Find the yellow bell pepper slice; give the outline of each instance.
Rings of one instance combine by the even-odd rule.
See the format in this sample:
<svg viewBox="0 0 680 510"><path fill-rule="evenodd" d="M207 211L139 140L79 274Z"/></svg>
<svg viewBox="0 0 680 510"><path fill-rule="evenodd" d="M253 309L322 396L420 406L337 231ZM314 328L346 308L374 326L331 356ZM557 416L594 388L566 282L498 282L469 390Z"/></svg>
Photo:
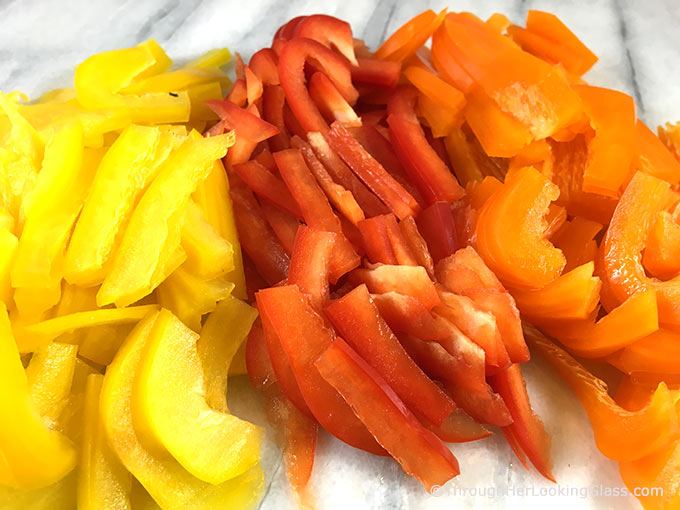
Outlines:
<svg viewBox="0 0 680 510"><path fill-rule="evenodd" d="M59 301L61 293L61 286L60 281L56 280L44 282L45 287L40 288L36 287L21 287L15 288L13 298L16 310L17 323L26 324L31 324L48 318L50 309Z"/></svg>
<svg viewBox="0 0 680 510"><path fill-rule="evenodd" d="M114 303L119 307L126 306L142 298L153 291L160 283L165 266L179 244L182 224L188 200L197 187L209 174L214 162L225 155L228 147L234 143L233 133L207 138L188 137L164 162L133 212L117 253L110 273L105 278L97 296L99 306Z"/></svg>
<svg viewBox="0 0 680 510"><path fill-rule="evenodd" d="M101 374L98 370L80 358L76 358L71 387L71 392L69 396L67 405L59 418L58 426L58 430L64 434L82 449L83 417L83 413L85 398L86 382L89 375L96 374Z"/></svg>
<svg viewBox="0 0 680 510"><path fill-rule="evenodd" d="M232 415L215 411L207 405L203 372L196 345L199 335L193 332L167 310L161 310L149 335L140 366L133 395L133 413L140 437L148 440L148 444L160 444L188 471L201 480L213 484L219 484L238 476L257 463L263 431L257 426Z"/></svg>
<svg viewBox="0 0 680 510"><path fill-rule="evenodd" d="M182 230L182 246L187 253L186 268L199 278L210 279L222 276L234 269L234 251L232 245L218 234L210 223L206 221L200 209L192 199L187 206L185 221Z"/></svg>
<svg viewBox="0 0 680 510"><path fill-rule="evenodd" d="M217 83L228 87L231 81L226 74L216 69L208 69L186 68L166 72L135 81L120 90L121 94L134 94L165 93L176 92L189 89L198 85L203 85L211 83Z"/></svg>
<svg viewBox="0 0 680 510"><path fill-rule="evenodd" d="M234 297L230 296L219 303L216 308L208 317L200 332L200 337L197 343L198 354L202 365L206 386L206 401L211 408L222 413L228 413L227 394L228 374L235 355L247 336L258 314L257 309Z"/></svg>
<svg viewBox="0 0 680 510"><path fill-rule="evenodd" d="M215 121L219 118L212 109L207 106L206 101L215 99L219 100L223 98L223 86L218 82L212 82L193 86L187 89L187 93L190 99L192 107L190 118L192 122L198 123L201 121ZM200 132L205 131L201 128Z"/></svg>
<svg viewBox="0 0 680 510"><path fill-rule="evenodd" d="M38 174L45 147L44 141L26 119L19 113L18 105L7 96L0 92L0 108L8 118L11 127L8 134L0 140L0 147L4 145L5 147L0 155L0 164L3 168L4 177L7 181L2 191L4 204L14 216L18 217L22 196L32 188Z"/></svg>
<svg viewBox="0 0 680 510"><path fill-rule="evenodd" d="M216 48L209 51L189 62L183 68L210 69L218 69L222 67L232 60L231 52L226 48Z"/></svg>
<svg viewBox="0 0 680 510"><path fill-rule="evenodd" d="M129 510L131 506L130 499L132 477L116 457L109 447L104 428L100 418L99 404L103 375L96 374L88 377L85 395L83 437L83 442L80 455L77 500L77 510Z"/></svg>
<svg viewBox="0 0 680 510"><path fill-rule="evenodd" d="M161 508L137 480L133 479L131 495L132 510L162 510Z"/></svg>
<svg viewBox="0 0 680 510"><path fill-rule="evenodd" d="M132 125L123 131L104 156L95 175L91 190L76 225L67 250L64 271L67 282L85 285L94 285L103 281L106 270L105 265L115 245L116 241L120 240L122 227L128 220L137 201L171 151L183 141L181 135L169 131L163 132L158 128Z"/></svg>
<svg viewBox="0 0 680 510"><path fill-rule="evenodd" d="M226 278L236 284L232 294L241 299L246 299L247 295L243 265L242 254L233 214L233 207L229 192L229 184L225 170L221 161L216 161L209 175L198 187L193 197L196 202L202 210L205 218L222 238L231 244L233 251L233 259L234 269L227 273Z"/></svg>
<svg viewBox="0 0 680 510"><path fill-rule="evenodd" d="M52 343L34 353L26 370L26 377L28 382L31 397L39 413L48 427L52 429L57 428L58 421L68 402L76 363L78 347L74 345L59 343Z"/></svg>
<svg viewBox="0 0 680 510"><path fill-rule="evenodd" d="M183 91L171 94L165 93L152 93L136 95L128 95L120 94L121 90L132 83L134 79L141 79L164 72L170 67L171 62L155 41L148 41L132 48L104 52L89 57L76 68L74 79L78 102L88 109L122 109L129 114L132 122L152 123L156 124L185 122L189 119L190 105L188 94Z"/></svg>
<svg viewBox="0 0 680 510"><path fill-rule="evenodd" d="M75 313L50 319L33 324L17 328L15 332L17 345L21 353L34 352L41 347L45 346L61 335L77 329L113 324L126 324L138 322L150 312L158 309L157 305L144 305L118 309L100 309Z"/></svg>
<svg viewBox="0 0 680 510"><path fill-rule="evenodd" d="M0 417L0 485L21 489L35 489L47 486L56 482L65 476L74 468L76 461L76 451L72 443L59 432L50 430L43 422L30 396L27 378L11 330L6 308L0 303Z"/></svg>
<svg viewBox="0 0 680 510"><path fill-rule="evenodd" d="M124 465L137 479L164 510L210 510L217 508L251 509L258 503L263 487L263 474L258 464L239 476L219 485L214 485L198 480L187 471L173 458L166 455L155 455L143 446L133 425L132 407L133 403L133 387L140 374L142 357L151 338L152 331L159 314L153 314L138 324L119 351L106 373L100 399L100 411L110 445ZM199 451L212 447L204 442ZM186 387L180 391L186 394Z"/></svg>
<svg viewBox="0 0 680 510"><path fill-rule="evenodd" d="M115 324L103 325L82 331L83 335L78 341L79 347L78 351L80 356L97 364L105 366L111 363L117 351L134 327L134 323L127 324Z"/></svg>
<svg viewBox="0 0 680 510"><path fill-rule="evenodd" d="M165 279L157 289L157 297L160 305L170 310L192 329L198 332L201 328L201 321L203 316L215 310L217 303L231 295L235 285L224 277L220 277L210 280L204 280L194 275L182 266Z"/></svg>
<svg viewBox="0 0 680 510"><path fill-rule="evenodd" d="M0 227L0 301L8 305L11 301L13 292L11 287L10 274L11 268L13 264L15 252L18 244L18 239L11 231L4 227Z"/></svg>
<svg viewBox="0 0 680 510"><path fill-rule="evenodd" d="M76 506L76 490L77 476L75 470L55 483L42 488L30 490L23 490L0 486L0 507L4 510L73 510Z"/></svg>

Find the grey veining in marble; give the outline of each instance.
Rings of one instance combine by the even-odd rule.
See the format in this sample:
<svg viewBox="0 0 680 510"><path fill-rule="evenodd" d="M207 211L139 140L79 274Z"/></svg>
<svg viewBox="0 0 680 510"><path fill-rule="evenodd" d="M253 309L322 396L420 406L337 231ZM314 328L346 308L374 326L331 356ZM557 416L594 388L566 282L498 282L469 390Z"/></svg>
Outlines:
<svg viewBox="0 0 680 510"><path fill-rule="evenodd" d="M498 11L521 23L529 8L555 11L601 58L587 77L591 82L623 90L637 98L639 116L652 126L680 119L680 9L677 0L451 0L429 0L402 2L395 0L95 0L0 0L0 91L22 90L32 98L51 88L71 85L73 68L91 53L133 45L154 36L175 60L182 62L214 47L226 46L247 56L269 43L277 27L296 14L327 13L351 22L355 34L373 47L409 18L427 8L471 11L484 17ZM477 443L450 446L461 462L462 475L444 488L440 497L429 496L415 481L405 476L395 462L361 453L322 433L312 484L320 510L493 509L612 509L623 510L641 508L633 497L606 498L584 492L595 483L618 487L622 485L616 465L597 452L584 412L575 399L541 362L530 362L525 369L531 397L553 438L554 474L561 483L558 495L540 496L541 489L555 491L558 487L521 468L499 434ZM261 510L294 509L278 449L269 439L263 449L263 465L268 480ZM231 406L238 413L264 424L255 393L243 378L230 387Z"/></svg>

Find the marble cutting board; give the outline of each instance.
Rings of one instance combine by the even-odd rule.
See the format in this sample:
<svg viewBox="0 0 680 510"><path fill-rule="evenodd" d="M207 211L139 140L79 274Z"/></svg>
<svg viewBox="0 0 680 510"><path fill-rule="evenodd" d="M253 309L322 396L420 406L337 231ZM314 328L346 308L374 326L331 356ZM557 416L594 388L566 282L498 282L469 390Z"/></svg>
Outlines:
<svg viewBox="0 0 680 510"><path fill-rule="evenodd" d="M136 0L70 0L59 2L44 0L0 0L0 91L20 89L33 98L48 89L71 85L73 67L94 52L134 45L153 36L176 61L183 62L211 48L225 46L247 57L269 43L276 28L292 17L300 14L329 13L351 22L356 37L362 37L373 48L406 20L427 8L466 10L485 17L497 10L522 23L528 8L556 12L601 58L587 77L591 83L620 89L636 97L639 116L651 126L680 119L680 6L676 0L471 0L400 2L396 0ZM538 359L523 366L532 401L551 435L557 487L521 467L499 434L471 444L450 445L459 460L463 474L442 488L437 498L427 494L417 482L405 476L395 462L360 452L323 433L319 441L319 451L311 483L319 510L436 509L560 509L640 509L633 496L614 497L600 495L604 489L622 487L616 464L603 457L596 449L585 413L566 387L552 375ZM280 453L269 432L261 457L267 484L260 509L281 510L296 508L287 484ZM241 416L265 425L258 397L245 378L236 378L230 386L230 407Z"/></svg>

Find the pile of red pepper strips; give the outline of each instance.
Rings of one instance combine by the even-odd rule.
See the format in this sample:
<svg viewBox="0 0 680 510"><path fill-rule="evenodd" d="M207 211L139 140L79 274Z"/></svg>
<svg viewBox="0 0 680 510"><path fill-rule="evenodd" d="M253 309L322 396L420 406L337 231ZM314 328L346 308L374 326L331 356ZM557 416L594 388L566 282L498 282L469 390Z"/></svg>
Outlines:
<svg viewBox="0 0 680 510"><path fill-rule="evenodd" d="M261 319L247 339L246 362L251 381L264 395L268 417L281 436L290 482L300 492L312 471L318 424L349 445L379 455L390 455L429 489L459 474L458 462L444 443L470 441L491 435L485 424L498 426L518 458L552 481L549 439L531 407L519 365L530 358L525 337L577 394L590 416L599 449L621 463L624 481L632 486L652 484L673 459L679 432L674 395L662 380L680 372L678 362L653 354L658 345L675 353L680 345L680 286L672 279L680 269L680 228L678 224L680 129L667 128L660 139L635 117L634 101L622 92L587 85L581 77L598 59L554 15L530 10L525 29L496 14L484 22L470 13L426 12L409 21L372 54L345 22L325 15L299 16L278 29L271 46L255 53L247 66L237 57L237 80L225 100L208 103L221 120L206 132L208 136L234 129L237 141L225 157L251 298L257 305ZM613 401L604 383L543 334L557 338L573 355L609 361L627 375Z"/></svg>

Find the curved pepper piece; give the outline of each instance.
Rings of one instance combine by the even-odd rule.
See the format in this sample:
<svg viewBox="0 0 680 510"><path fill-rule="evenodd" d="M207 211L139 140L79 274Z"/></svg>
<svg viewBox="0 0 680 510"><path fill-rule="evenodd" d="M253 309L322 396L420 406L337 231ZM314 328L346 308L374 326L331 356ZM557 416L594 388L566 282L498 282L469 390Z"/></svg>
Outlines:
<svg viewBox="0 0 680 510"><path fill-rule="evenodd" d="M311 77L308 84L309 94L319 109L323 116L331 121L337 121L346 127L355 127L361 125L361 120L351 106L339 92L328 77L322 73L316 72Z"/></svg>
<svg viewBox="0 0 680 510"><path fill-rule="evenodd" d="M328 125L313 102L305 85L304 66L307 61L313 62L333 83L344 98L352 105L356 100L358 95L351 82L351 76L349 66L343 58L319 43L310 39L298 38L287 42L284 47L279 57L278 67L281 84L288 103L295 116L305 131L314 131L324 133L328 131Z"/></svg>
<svg viewBox="0 0 680 510"><path fill-rule="evenodd" d="M302 19L297 23L293 32L293 37L298 37L311 39L316 41L331 49L334 49L343 56L353 65L357 65L357 61L354 53L354 44L350 24L335 17L319 14L307 16Z"/></svg>
<svg viewBox="0 0 680 510"><path fill-rule="evenodd" d="M567 263L564 269L565 273L579 266L595 260L597 256L598 247L595 238L602 229L603 225L576 215L572 220L566 222L555 234L551 239L551 242L564 253Z"/></svg>
<svg viewBox="0 0 680 510"><path fill-rule="evenodd" d="M647 277L641 262L641 254L658 213L665 206L670 185L666 182L638 171L627 187L618 204L602 244L603 266L603 275L614 299L620 304L629 296L647 288L656 290L659 309L659 320L662 325L676 329L680 328L680 279L676 278L668 281L660 281Z"/></svg>
<svg viewBox="0 0 680 510"><path fill-rule="evenodd" d="M442 23L446 14L446 8L438 14L431 10L427 10L410 20L391 35L375 52L374 57L381 60L403 61L418 50L426 42Z"/></svg>
<svg viewBox="0 0 680 510"><path fill-rule="evenodd" d="M680 374L680 334L663 328L639 340L609 358L609 362L625 373L633 374L639 372L648 372L662 374Z"/></svg>
<svg viewBox="0 0 680 510"><path fill-rule="evenodd" d="M635 137L635 143L636 163L638 169L648 174L665 180L672 184L677 184L680 180L680 162L673 155L673 154L664 144L642 121L638 119L636 124Z"/></svg>
<svg viewBox="0 0 680 510"><path fill-rule="evenodd" d="M280 83L277 65L278 61L278 57L274 51L270 48L264 48L254 53L249 62L249 66L252 71L260 80L265 87L268 85L279 85Z"/></svg>
<svg viewBox="0 0 680 510"><path fill-rule="evenodd" d="M351 277L357 284L365 283L370 292L379 294L392 291L418 298L429 310L441 303L435 285L429 277L425 269L421 266L380 265L372 269L359 268L352 272Z"/></svg>
<svg viewBox="0 0 680 510"><path fill-rule="evenodd" d="M680 226L669 213L662 211L657 216L653 226L647 239L642 261L644 268L653 276L663 280L667 280L677 276L680 271Z"/></svg>
<svg viewBox="0 0 680 510"><path fill-rule="evenodd" d="M374 436L401 465L405 472L414 476L429 490L433 486L440 486L459 474L458 461L436 435L423 427L379 374L374 370L348 345L341 339L337 338L321 355L314 365L326 381L332 385L341 395Z"/></svg>
<svg viewBox="0 0 680 510"><path fill-rule="evenodd" d="M479 212L476 229L477 235L478 251L488 266L507 287L538 288L545 286L559 276L566 263L564 256L561 251L553 246L544 236L545 228L543 217L551 202L559 197L559 189L544 176L531 167L524 167L507 176L504 185L490 197Z"/></svg>
<svg viewBox="0 0 680 510"><path fill-rule="evenodd" d="M525 335L529 344L572 389L584 407L591 421L597 446L604 455L617 461L631 461L649 454L680 436L680 428L673 398L665 383L659 384L649 404L635 413L623 409L609 396L605 383L594 376L568 354L533 328L525 328Z"/></svg>

